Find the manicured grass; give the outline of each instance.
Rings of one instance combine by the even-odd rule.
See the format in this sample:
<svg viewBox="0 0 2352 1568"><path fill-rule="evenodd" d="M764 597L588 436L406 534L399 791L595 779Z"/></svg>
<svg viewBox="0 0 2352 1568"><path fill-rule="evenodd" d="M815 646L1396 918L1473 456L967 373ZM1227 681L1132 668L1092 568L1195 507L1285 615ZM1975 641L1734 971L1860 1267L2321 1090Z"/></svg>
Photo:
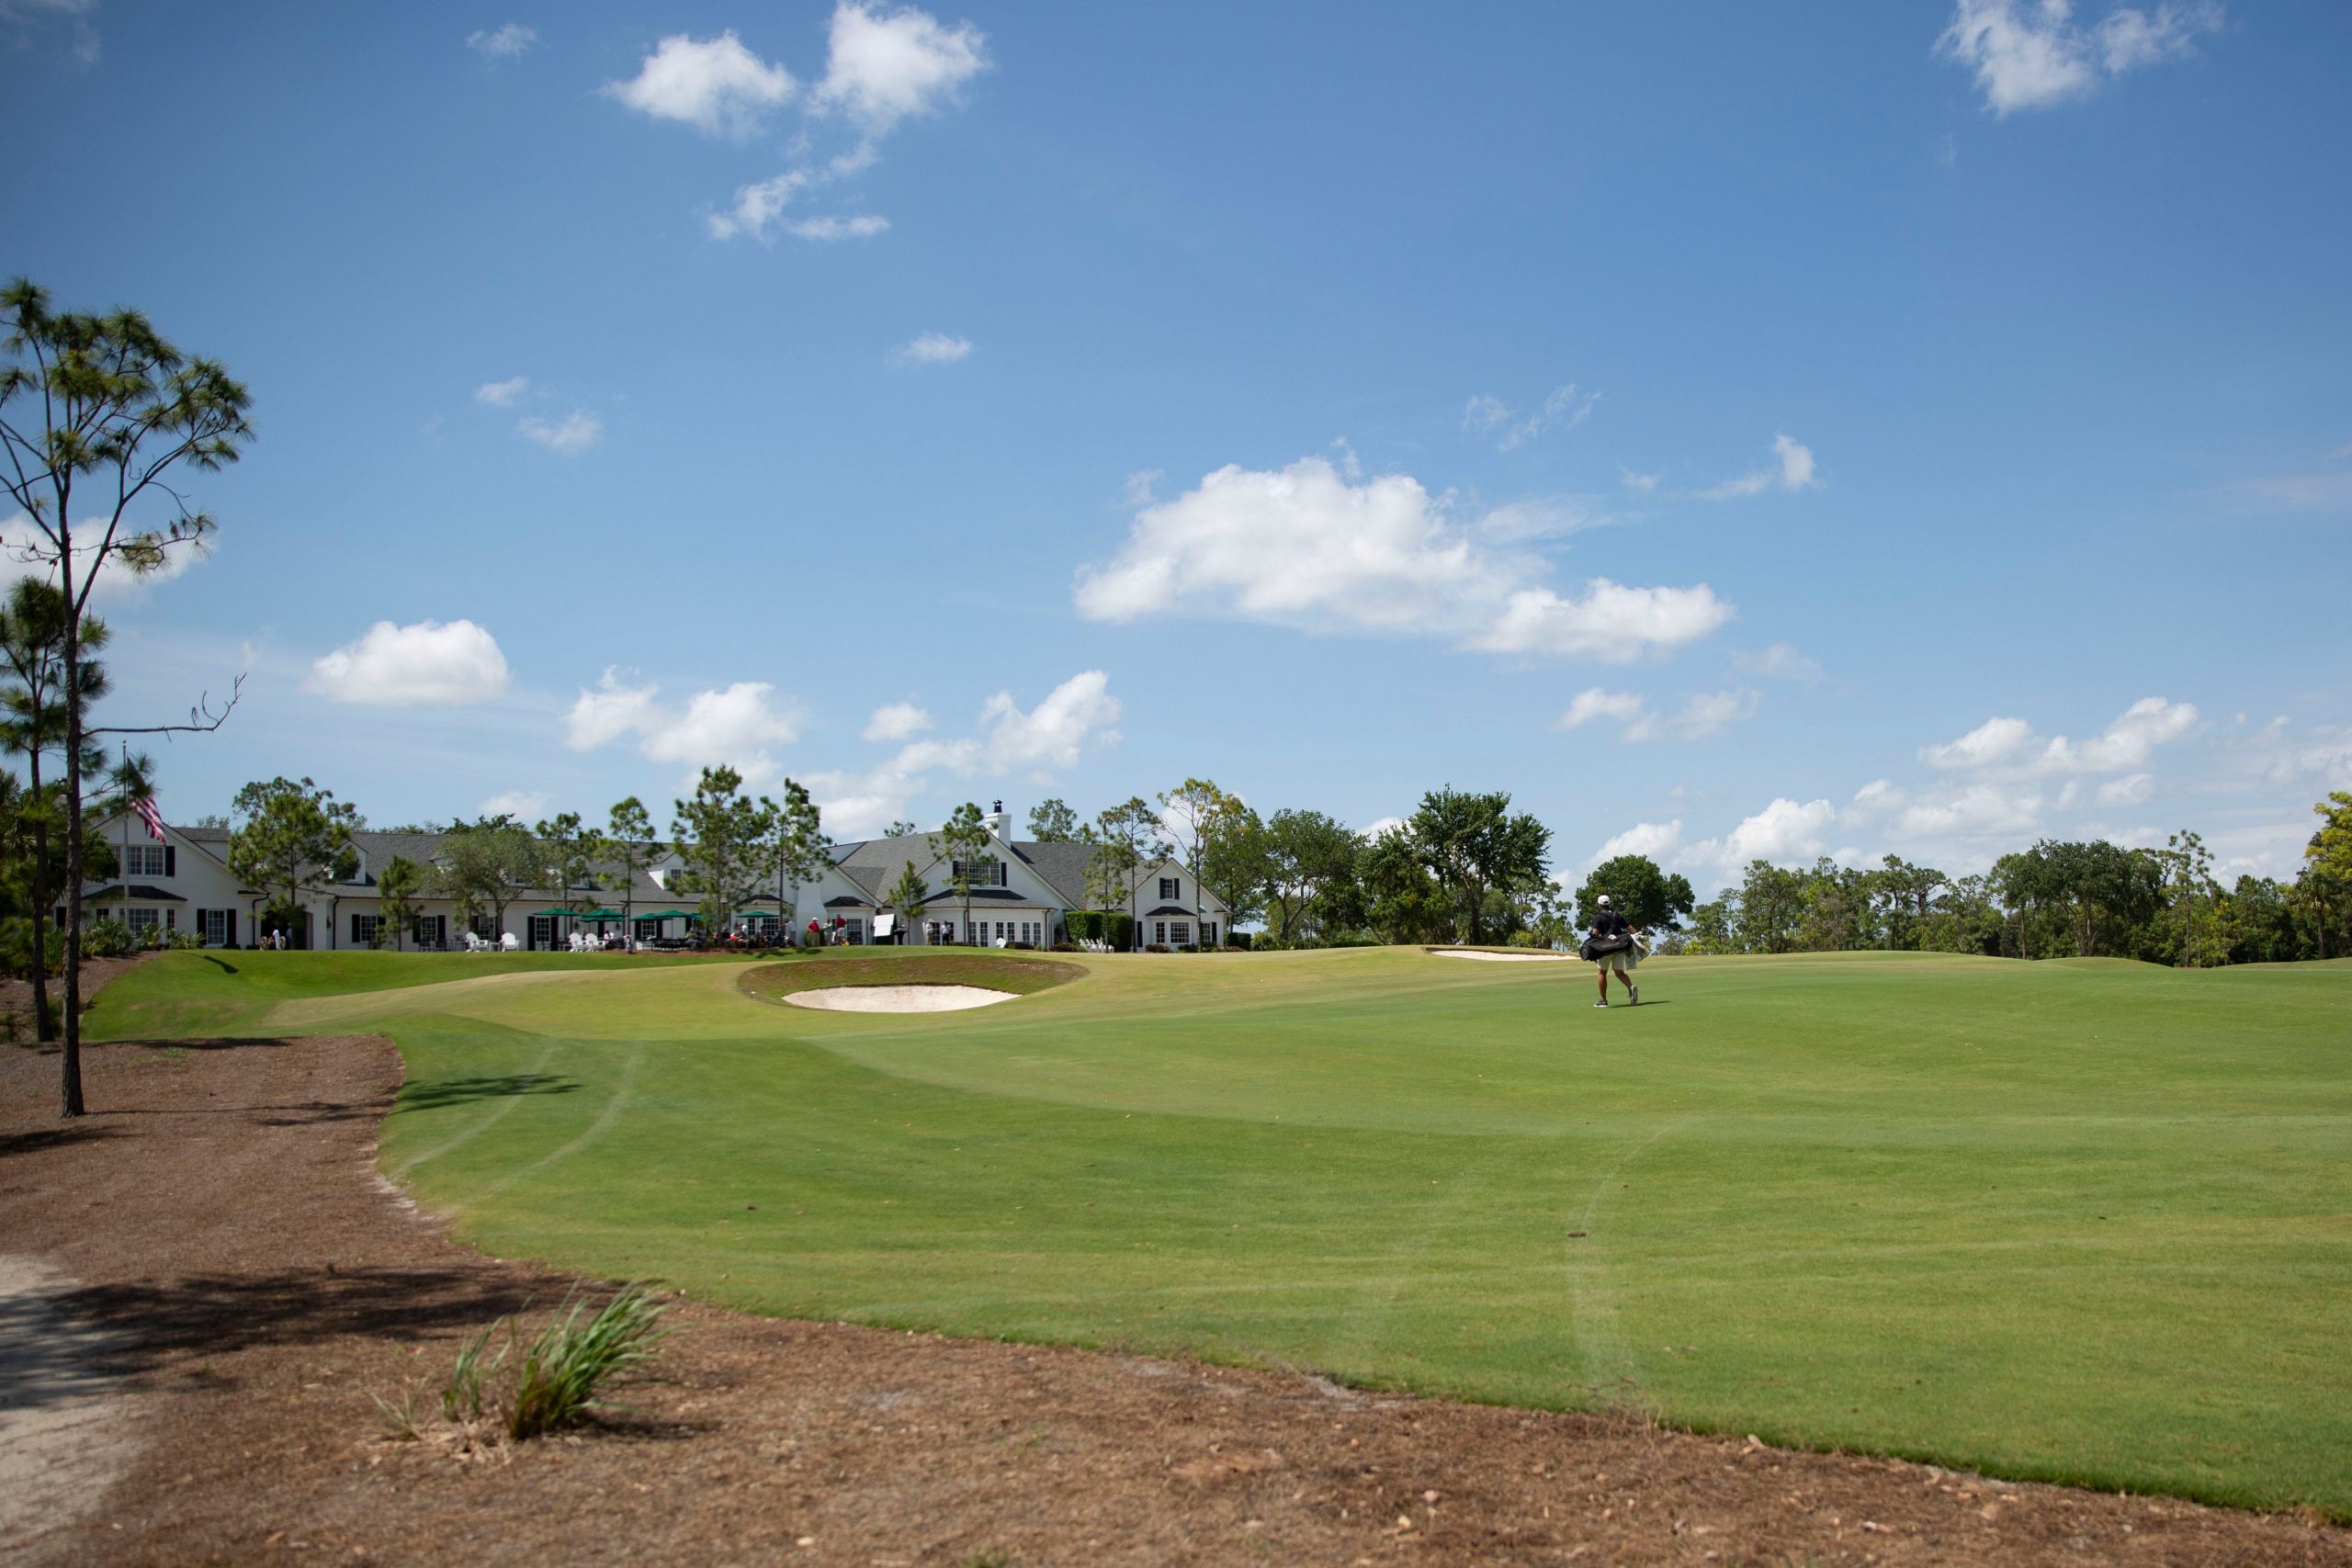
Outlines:
<svg viewBox="0 0 2352 1568"><path fill-rule="evenodd" d="M407 988L254 999L254 1030L386 1030L406 1053L411 1080L383 1134L383 1164L479 1246L618 1275L656 1274L706 1297L763 1312L1286 1362L1374 1384L1549 1406L1626 1404L1690 1427L1909 1455L2029 1477L2352 1513L2352 963L2182 974L2128 964L2018 964L1900 954L1647 962L1642 1008L1594 1010L1585 965L1465 964L1405 949L1329 953L1068 958L1085 978L978 1012L909 1017L803 1012L745 994L741 965L601 969L436 986L451 960ZM222 978L178 954L118 981L98 1021L111 1028L220 1008ZM924 957L886 953L795 960L795 972Z"/></svg>

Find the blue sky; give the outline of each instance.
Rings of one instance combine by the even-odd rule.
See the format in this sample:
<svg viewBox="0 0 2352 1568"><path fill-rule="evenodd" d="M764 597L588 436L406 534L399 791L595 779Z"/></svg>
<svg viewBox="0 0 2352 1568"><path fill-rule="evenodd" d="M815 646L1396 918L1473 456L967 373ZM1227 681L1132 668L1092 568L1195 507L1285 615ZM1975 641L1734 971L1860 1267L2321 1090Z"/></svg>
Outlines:
<svg viewBox="0 0 2352 1568"><path fill-rule="evenodd" d="M1712 890L1747 859L1905 853L1965 871L2041 835L2205 833L2229 869L2290 871L2321 792L2352 786L2352 566L2351 12L2339 6L1953 4L1464 7L758 5L238 7L0 2L0 108L17 190L1 265L80 309L130 303L250 383L260 436L239 468L193 487L222 525L209 558L108 595L119 720L161 717L247 673L230 728L158 750L168 815L220 810L248 778L310 773L379 821L670 802L706 761L808 782L844 836L975 798L1099 806L1204 774L1264 808L1310 805L1368 826L1438 784L1507 789L1553 827L1563 874L1614 846L1645 849Z"/></svg>

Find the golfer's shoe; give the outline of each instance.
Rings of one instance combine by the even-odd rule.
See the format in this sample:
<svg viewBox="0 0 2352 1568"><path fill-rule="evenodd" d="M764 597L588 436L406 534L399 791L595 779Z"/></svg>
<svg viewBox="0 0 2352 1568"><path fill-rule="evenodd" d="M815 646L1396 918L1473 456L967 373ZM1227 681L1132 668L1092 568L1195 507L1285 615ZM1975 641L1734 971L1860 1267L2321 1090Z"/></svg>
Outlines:
<svg viewBox="0 0 2352 1568"><path fill-rule="evenodd" d="M1593 1004L1596 1008L1606 1009L1609 1005L1604 998Z"/></svg>
<svg viewBox="0 0 2352 1568"><path fill-rule="evenodd" d="M1630 1000L1634 1004L1638 1004L1638 986L1629 986Z"/></svg>

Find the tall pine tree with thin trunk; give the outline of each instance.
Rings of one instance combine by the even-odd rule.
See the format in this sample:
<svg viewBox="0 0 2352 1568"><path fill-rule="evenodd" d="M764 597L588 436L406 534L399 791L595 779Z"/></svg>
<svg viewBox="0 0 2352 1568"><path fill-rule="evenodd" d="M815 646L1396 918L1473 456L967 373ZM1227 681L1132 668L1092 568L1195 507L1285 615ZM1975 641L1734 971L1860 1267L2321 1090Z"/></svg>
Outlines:
<svg viewBox="0 0 2352 1568"><path fill-rule="evenodd" d="M251 436L247 390L213 360L187 356L157 333L142 314L124 309L103 314L53 310L48 293L21 276L0 294L0 485L29 521L31 561L52 573L67 606L62 660L67 690L79 690L85 652L79 630L94 587L103 573L141 575L161 569L175 549L197 547L216 529L210 515L193 509L167 478L179 468L211 471L236 460ZM71 1118L85 1112L79 1058L85 722L76 705L67 705L64 722L64 984L62 1113ZM211 729L227 717L200 700L188 724L153 729Z"/></svg>

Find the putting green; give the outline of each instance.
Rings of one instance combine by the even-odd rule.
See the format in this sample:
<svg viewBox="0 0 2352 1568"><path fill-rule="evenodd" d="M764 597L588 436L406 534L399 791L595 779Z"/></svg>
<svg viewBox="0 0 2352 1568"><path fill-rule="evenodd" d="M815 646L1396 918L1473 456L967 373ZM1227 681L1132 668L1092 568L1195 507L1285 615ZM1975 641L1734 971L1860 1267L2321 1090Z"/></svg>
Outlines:
<svg viewBox="0 0 2352 1568"><path fill-rule="evenodd" d="M417 956L351 972L325 954L240 954L234 976L186 953L133 971L103 996L92 1026L124 1034L383 1030L401 1044L411 1077L383 1134L382 1164L481 1247L617 1275L658 1275L705 1297L763 1312L1288 1363L1365 1383L1548 1406L1634 1405L1684 1426L1927 1458L1996 1472L2352 1515L2352 963L2184 973L2112 962L2030 964L1885 953L1651 962L1643 1007L1594 1010L1586 967L1463 963L1396 950L1079 959L1083 977L976 1012L903 1017L795 1010L740 988L746 965L582 964L489 984L464 956Z"/></svg>

